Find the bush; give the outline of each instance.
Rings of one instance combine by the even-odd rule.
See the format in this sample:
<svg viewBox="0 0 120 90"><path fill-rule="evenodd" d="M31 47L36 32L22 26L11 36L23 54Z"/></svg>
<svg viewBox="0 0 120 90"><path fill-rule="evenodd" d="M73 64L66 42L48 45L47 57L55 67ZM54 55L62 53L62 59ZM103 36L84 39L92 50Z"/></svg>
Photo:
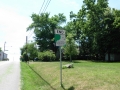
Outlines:
<svg viewBox="0 0 120 90"><path fill-rule="evenodd" d="M55 56L54 52L50 50L49 51L39 52L38 55L38 59L41 61L51 61L55 60L56 57Z"/></svg>
<svg viewBox="0 0 120 90"><path fill-rule="evenodd" d="M25 51L22 56L20 58L21 61L27 61L25 62L29 61L29 58L27 54L26 53Z"/></svg>

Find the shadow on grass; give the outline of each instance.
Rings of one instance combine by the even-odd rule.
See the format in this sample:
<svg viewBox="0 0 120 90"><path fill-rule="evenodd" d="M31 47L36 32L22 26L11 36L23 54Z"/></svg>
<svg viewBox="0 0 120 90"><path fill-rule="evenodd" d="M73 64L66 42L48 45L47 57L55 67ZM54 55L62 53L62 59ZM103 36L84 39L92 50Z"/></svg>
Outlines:
<svg viewBox="0 0 120 90"><path fill-rule="evenodd" d="M72 61L75 63L82 63L79 61Z"/></svg>
<svg viewBox="0 0 120 90"><path fill-rule="evenodd" d="M33 69L32 69L33 68L29 66L33 72L36 74L44 81L50 86L52 90L57 90L51 86L50 83L49 83L40 75Z"/></svg>
<svg viewBox="0 0 120 90"><path fill-rule="evenodd" d="M94 60L91 62L100 63L120 63L120 61L102 61L98 60Z"/></svg>
<svg viewBox="0 0 120 90"><path fill-rule="evenodd" d="M64 87L64 85L62 85L62 89L64 90L75 90L75 89L72 85L70 88L66 89Z"/></svg>

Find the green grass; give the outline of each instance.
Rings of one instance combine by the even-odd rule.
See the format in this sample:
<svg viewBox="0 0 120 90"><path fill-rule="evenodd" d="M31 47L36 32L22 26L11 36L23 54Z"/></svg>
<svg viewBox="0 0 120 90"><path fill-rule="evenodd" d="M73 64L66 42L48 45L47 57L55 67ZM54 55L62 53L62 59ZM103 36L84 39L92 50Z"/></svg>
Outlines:
<svg viewBox="0 0 120 90"><path fill-rule="evenodd" d="M99 62L99 63L87 61L78 61L74 63L74 68L68 69L62 69L63 73L63 87L60 87L60 77L59 62L30 62L30 63L28 66L26 63L22 63L21 61L21 70L22 78L21 76L22 82L22 90L120 90L120 63L103 63ZM69 62L63 62L63 64L67 64Z"/></svg>

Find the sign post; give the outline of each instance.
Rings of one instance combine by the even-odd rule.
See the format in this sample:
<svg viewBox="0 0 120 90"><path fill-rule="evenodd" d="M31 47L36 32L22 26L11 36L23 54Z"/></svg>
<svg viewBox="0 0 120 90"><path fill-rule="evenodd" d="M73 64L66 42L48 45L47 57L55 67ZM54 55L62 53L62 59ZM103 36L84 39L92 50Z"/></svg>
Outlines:
<svg viewBox="0 0 120 90"><path fill-rule="evenodd" d="M62 87L62 65L61 52L61 46L59 47L60 55L60 84Z"/></svg>
<svg viewBox="0 0 120 90"><path fill-rule="evenodd" d="M61 50L61 46L65 45L65 30L61 30L57 29L55 31L55 38L56 46L59 46L60 56L60 84L62 87L62 63Z"/></svg>

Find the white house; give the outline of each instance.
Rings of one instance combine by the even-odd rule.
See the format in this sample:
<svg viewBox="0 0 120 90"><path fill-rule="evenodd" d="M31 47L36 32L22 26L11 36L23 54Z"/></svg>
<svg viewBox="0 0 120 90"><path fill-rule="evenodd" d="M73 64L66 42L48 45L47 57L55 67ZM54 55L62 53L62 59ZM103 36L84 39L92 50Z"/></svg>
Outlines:
<svg viewBox="0 0 120 90"><path fill-rule="evenodd" d="M5 60L7 60L7 54L2 51L0 53L0 61ZM4 58L3 59L3 57L4 57Z"/></svg>

